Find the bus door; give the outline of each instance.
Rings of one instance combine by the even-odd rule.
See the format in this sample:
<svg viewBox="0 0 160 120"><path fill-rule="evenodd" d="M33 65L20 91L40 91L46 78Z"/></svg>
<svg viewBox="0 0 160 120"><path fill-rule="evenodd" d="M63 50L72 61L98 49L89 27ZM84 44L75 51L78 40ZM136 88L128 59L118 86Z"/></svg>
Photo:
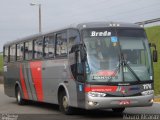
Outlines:
<svg viewBox="0 0 160 120"><path fill-rule="evenodd" d="M85 52L86 53L84 49L84 47L81 43L79 46L78 44L76 48L77 48L75 55L76 57L76 73L77 89L77 97L78 107L83 107L81 108L85 107L85 102L84 104L85 100L85 94L84 90L86 89L84 89L85 85L86 76L85 72L86 74L85 70L86 71L85 67L86 69L85 65L86 67L86 56Z"/></svg>
<svg viewBox="0 0 160 120"><path fill-rule="evenodd" d="M78 105L78 107L80 107L84 108L85 94L84 90L85 76L85 61L83 61L82 55L83 51L82 53L83 48L81 43L80 35L78 31L79 30L73 29L71 29L68 31L69 35L68 33L69 37L68 35L69 43L68 47L69 55L69 60L70 68L72 76L71 85L72 83L72 89L69 89L69 92L73 94L70 97L71 100L72 98L72 103ZM73 81L75 82L72 82ZM73 87L74 86L76 87Z"/></svg>

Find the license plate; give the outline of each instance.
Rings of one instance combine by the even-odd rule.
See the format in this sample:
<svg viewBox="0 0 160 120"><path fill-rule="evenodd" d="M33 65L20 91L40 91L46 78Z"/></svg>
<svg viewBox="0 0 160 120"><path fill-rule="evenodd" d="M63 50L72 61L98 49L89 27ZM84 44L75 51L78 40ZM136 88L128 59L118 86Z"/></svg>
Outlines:
<svg viewBox="0 0 160 120"><path fill-rule="evenodd" d="M118 102L120 103L118 104L123 105L129 105L130 104L130 100L122 100Z"/></svg>

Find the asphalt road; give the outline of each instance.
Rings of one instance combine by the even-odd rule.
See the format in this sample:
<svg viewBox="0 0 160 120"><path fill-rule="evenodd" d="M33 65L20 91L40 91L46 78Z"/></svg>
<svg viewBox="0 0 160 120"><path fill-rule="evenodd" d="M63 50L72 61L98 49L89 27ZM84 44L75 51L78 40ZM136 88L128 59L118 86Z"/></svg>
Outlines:
<svg viewBox="0 0 160 120"><path fill-rule="evenodd" d="M125 120L130 119L135 120L140 119L140 120L144 119L145 120L149 120L149 117L152 117L157 120L158 119L160 120L160 104L158 103L154 103L152 107L147 107L127 108L123 114L114 113L110 110L102 110L90 111L80 110L74 115L63 115L61 112L60 113L57 105L48 104L40 103L30 102L26 105L22 106L17 105L16 102L15 98L11 98L5 95L4 94L3 85L0 85L0 120L5 120L4 117L13 118L9 120L37 120L35 119L42 120L66 120L95 120L93 119L100 120L121 120L121 119Z"/></svg>

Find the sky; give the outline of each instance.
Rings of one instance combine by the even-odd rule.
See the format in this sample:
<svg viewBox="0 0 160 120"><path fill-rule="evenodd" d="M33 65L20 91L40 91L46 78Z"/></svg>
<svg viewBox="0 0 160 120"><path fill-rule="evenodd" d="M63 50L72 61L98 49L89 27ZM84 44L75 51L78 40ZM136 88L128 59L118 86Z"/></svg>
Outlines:
<svg viewBox="0 0 160 120"><path fill-rule="evenodd" d="M45 32L60 28L62 28L71 24L84 22L103 21L107 21L128 22L133 23L150 19L159 18L160 16L160 0L0 0L0 53L2 50L3 46L6 42L21 38L38 33L38 6L30 6L30 3L38 3L42 5L42 32Z"/></svg>

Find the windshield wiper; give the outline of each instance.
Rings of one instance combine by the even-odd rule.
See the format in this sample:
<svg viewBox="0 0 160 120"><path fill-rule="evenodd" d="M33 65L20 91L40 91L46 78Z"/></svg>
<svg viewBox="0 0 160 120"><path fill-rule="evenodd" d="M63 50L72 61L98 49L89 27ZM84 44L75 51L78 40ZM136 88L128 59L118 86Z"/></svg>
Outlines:
<svg viewBox="0 0 160 120"><path fill-rule="evenodd" d="M122 61L124 62L124 66L126 66L131 72L138 81L141 82L140 78L138 76L130 66L126 61Z"/></svg>
<svg viewBox="0 0 160 120"><path fill-rule="evenodd" d="M139 82L141 82L140 78L138 76L130 66L127 62L124 57L124 54L122 52L121 55L122 61L121 61L123 66L126 66L134 76L137 80Z"/></svg>
<svg viewBox="0 0 160 120"><path fill-rule="evenodd" d="M123 71L123 67L126 66L134 76L137 80L138 82L142 82L141 81L140 79L134 71L127 62L128 61L124 60L123 54L121 58L123 59L121 60L119 56L119 63L117 67L114 71L112 75L111 75L109 80L108 81L109 83L112 79L112 77L114 77L119 70L122 65L122 69Z"/></svg>

